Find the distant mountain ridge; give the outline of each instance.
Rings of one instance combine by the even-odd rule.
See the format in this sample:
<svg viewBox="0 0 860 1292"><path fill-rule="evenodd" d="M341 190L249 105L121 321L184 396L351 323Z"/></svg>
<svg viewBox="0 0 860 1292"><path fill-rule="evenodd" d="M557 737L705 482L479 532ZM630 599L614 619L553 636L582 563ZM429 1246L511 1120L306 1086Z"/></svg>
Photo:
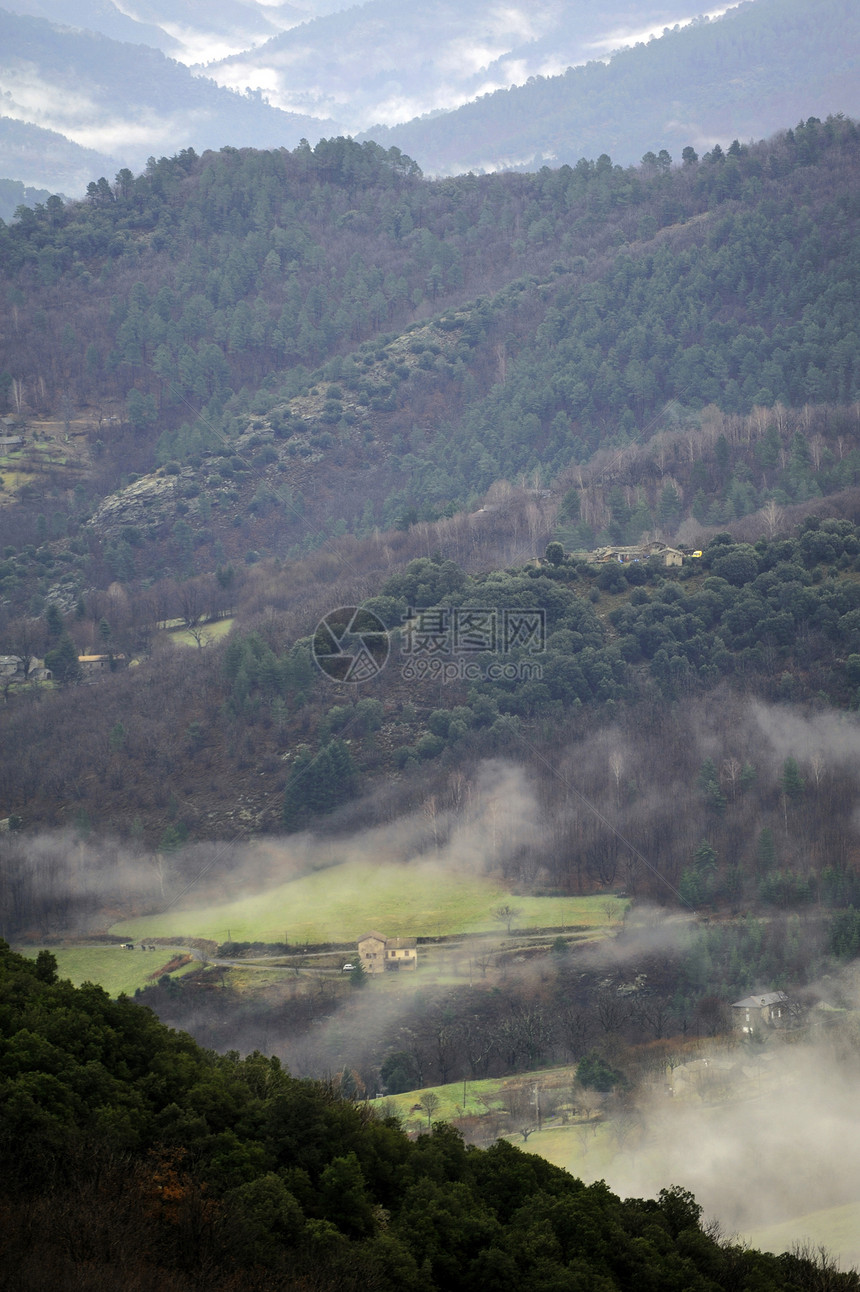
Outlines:
<svg viewBox="0 0 860 1292"><path fill-rule="evenodd" d="M61 191L74 195L83 192L90 179L97 174L113 174L121 164L117 158L75 143L58 132L0 115L0 175L17 177L17 181L25 186L46 187L54 192Z"/></svg>
<svg viewBox="0 0 860 1292"><path fill-rule="evenodd" d="M430 0L422 7L377 0L345 7L337 0L311 0L293 5L215 0L203 16L189 1L140 0L131 18L106 0L85 0L74 8L75 29L59 0L6 0L25 14L0 9L0 110L5 117L64 136L69 145L0 148L0 176L74 193L115 164L74 152L80 146L138 171L150 155L168 155L183 148L278 147L349 132L403 149L429 174L538 167L607 154L622 164L635 164L648 151L694 149L765 136L801 117L860 113L860 80L855 72L860 40L860 11L852 0L748 0L717 19L694 19L680 0L655 7L646 0L617 0L598 14L578 3L542 0L527 12L495 9L485 0Z"/></svg>
<svg viewBox="0 0 860 1292"><path fill-rule="evenodd" d="M22 182L0 179L0 219L8 221L13 218L14 214L18 207L23 205L33 207L38 203L44 203L51 195L48 190L25 186Z"/></svg>
<svg viewBox="0 0 860 1292"><path fill-rule="evenodd" d="M132 17L121 10L109 0L76 0L73 8L63 0L16 0L7 6L10 11L63 26L94 32L115 40L149 45L174 56L181 47L159 25Z"/></svg>
<svg viewBox="0 0 860 1292"><path fill-rule="evenodd" d="M76 0L73 7L64 0L11 0L6 7L17 13L97 33L113 39L152 46L186 63L205 62L233 51L249 48L294 25L338 5L339 0L317 3L261 3L257 0L215 0L204 6L192 0L177 0L169 4L154 0L137 0L132 10L121 8L110 0Z"/></svg>
<svg viewBox="0 0 860 1292"><path fill-rule="evenodd" d="M268 105L260 96L246 96L227 91L149 46L119 42L91 32L75 30L0 9L0 89L5 116L63 135L77 145L118 160L119 164L140 169L150 154L164 154L189 145L201 150L253 142L262 147L295 146L303 136L336 132L336 123L285 113ZM27 161L13 148L6 153L0 145L0 174L36 185L73 187L68 174L40 162L37 149ZM84 158L67 156L67 162L79 166Z"/></svg>
<svg viewBox="0 0 860 1292"><path fill-rule="evenodd" d="M329 17L321 17L279 35L254 50L224 60L208 69L219 82L240 89L258 87L283 109L339 117L351 131L366 129L374 122L396 123L423 112L449 109L486 92L526 82L532 75L556 73L617 47L641 32L687 20L690 8L680 0L655 5L644 0L612 0L597 10L580 0L535 0L526 14L516 8L500 9L488 0L432 0L422 5L405 5L396 0L368 0Z"/></svg>
<svg viewBox="0 0 860 1292"><path fill-rule="evenodd" d="M635 48L618 51L607 64L595 61L557 76L492 94L449 113L388 128L375 127L367 133L385 146L397 145L417 159L426 173L455 174L470 170L529 169L545 164L570 163L605 152L622 164L636 164L645 152L664 148L677 156L683 147L708 148L714 144L760 137L804 116L860 112L860 79L856 74L860 45L860 9L850 0L754 0L713 21L704 19Z"/></svg>

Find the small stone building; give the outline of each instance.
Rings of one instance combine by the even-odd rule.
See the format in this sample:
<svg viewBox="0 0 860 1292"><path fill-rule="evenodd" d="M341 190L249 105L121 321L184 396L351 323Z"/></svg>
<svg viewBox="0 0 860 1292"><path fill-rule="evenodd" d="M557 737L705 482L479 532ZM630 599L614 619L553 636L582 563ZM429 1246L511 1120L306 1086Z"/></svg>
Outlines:
<svg viewBox="0 0 860 1292"><path fill-rule="evenodd" d="M52 676L51 671L45 668L43 660L31 657L27 671L25 673L25 660L20 657L11 655L0 655L0 684L5 685L12 682L19 684L30 682L50 680Z"/></svg>
<svg viewBox="0 0 860 1292"><path fill-rule="evenodd" d="M783 990L750 996L732 1004L732 1015L734 1030L747 1034L766 1029L787 1027L791 1017L789 1007L789 998Z"/></svg>
<svg viewBox="0 0 860 1292"><path fill-rule="evenodd" d="M111 660L111 656L106 654L78 655L78 662L84 675L92 675L110 671Z"/></svg>
<svg viewBox="0 0 860 1292"><path fill-rule="evenodd" d="M13 679L18 680L24 678L23 665L23 660L19 657L15 655L0 655L0 679L7 680Z"/></svg>
<svg viewBox="0 0 860 1292"><path fill-rule="evenodd" d="M376 931L370 931L358 940L358 954L363 968L367 974L380 974L387 971L412 970L417 969L417 940L413 938L388 938Z"/></svg>
<svg viewBox="0 0 860 1292"><path fill-rule="evenodd" d="M103 674L117 670L125 665L125 656L121 654L93 654L79 656L78 661L81 671L84 680L93 680Z"/></svg>

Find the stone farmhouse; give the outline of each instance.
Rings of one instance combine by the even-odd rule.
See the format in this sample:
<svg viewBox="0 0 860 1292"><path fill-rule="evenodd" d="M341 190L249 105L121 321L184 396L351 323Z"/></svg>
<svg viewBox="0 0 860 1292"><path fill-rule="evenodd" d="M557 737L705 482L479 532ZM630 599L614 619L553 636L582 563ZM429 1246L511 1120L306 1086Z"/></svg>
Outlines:
<svg viewBox="0 0 860 1292"><path fill-rule="evenodd" d="M52 675L51 671L45 668L43 660L34 658L30 660L28 671L25 671L25 661L20 657L13 655L0 655L0 686L12 682L20 684L28 682L51 680Z"/></svg>
<svg viewBox="0 0 860 1292"><path fill-rule="evenodd" d="M731 1004L734 1030L747 1034L765 1029L782 1028L787 1027L792 1019L788 995L781 990L747 997Z"/></svg>
<svg viewBox="0 0 860 1292"><path fill-rule="evenodd" d="M84 680L92 680L103 674L107 673L124 666L126 657L122 654L92 654L78 656L78 661Z"/></svg>
<svg viewBox="0 0 860 1292"><path fill-rule="evenodd" d="M391 971L410 970L417 970L417 940L413 938L388 938L376 931L370 931L358 940L358 954L363 968L367 974L380 974Z"/></svg>
<svg viewBox="0 0 860 1292"><path fill-rule="evenodd" d="M24 680L25 676L23 666L23 662L20 657L13 655L0 655L0 679Z"/></svg>

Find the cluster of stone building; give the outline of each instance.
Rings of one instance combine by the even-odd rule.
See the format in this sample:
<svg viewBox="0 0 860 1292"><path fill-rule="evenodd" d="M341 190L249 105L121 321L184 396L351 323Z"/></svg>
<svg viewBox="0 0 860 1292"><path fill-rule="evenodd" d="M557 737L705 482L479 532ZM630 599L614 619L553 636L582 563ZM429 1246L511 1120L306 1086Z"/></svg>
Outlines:
<svg viewBox="0 0 860 1292"><path fill-rule="evenodd" d="M699 558L703 553L699 550L694 551L674 548L660 541L654 541L645 543L623 546L606 546L598 548L591 552L573 553L574 556L580 556L598 565L613 562L623 564L639 563L654 560L665 568L680 567L686 560Z"/></svg>
<svg viewBox="0 0 860 1292"><path fill-rule="evenodd" d="M51 680L52 674L42 659L32 659L27 669L24 659L15 655L0 655L0 685L11 683L19 684ZM94 654L78 656L82 680L90 681L125 664L125 656L121 654Z"/></svg>
<svg viewBox="0 0 860 1292"><path fill-rule="evenodd" d="M0 655L0 686L12 682L17 684L29 681L40 681L49 680L52 676L50 670L45 668L43 660L37 659L31 660L29 669L25 669L25 662L22 658L15 655Z"/></svg>

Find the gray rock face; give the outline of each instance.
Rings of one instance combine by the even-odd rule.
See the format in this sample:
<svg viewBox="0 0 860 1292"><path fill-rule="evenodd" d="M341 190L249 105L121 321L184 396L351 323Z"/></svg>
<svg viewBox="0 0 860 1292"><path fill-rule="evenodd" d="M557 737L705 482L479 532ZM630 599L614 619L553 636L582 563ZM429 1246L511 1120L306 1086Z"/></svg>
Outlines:
<svg viewBox="0 0 860 1292"><path fill-rule="evenodd" d="M111 536L129 526L153 525L173 518L175 505L177 477L154 475L149 475L106 498L88 523L93 528L102 536Z"/></svg>

